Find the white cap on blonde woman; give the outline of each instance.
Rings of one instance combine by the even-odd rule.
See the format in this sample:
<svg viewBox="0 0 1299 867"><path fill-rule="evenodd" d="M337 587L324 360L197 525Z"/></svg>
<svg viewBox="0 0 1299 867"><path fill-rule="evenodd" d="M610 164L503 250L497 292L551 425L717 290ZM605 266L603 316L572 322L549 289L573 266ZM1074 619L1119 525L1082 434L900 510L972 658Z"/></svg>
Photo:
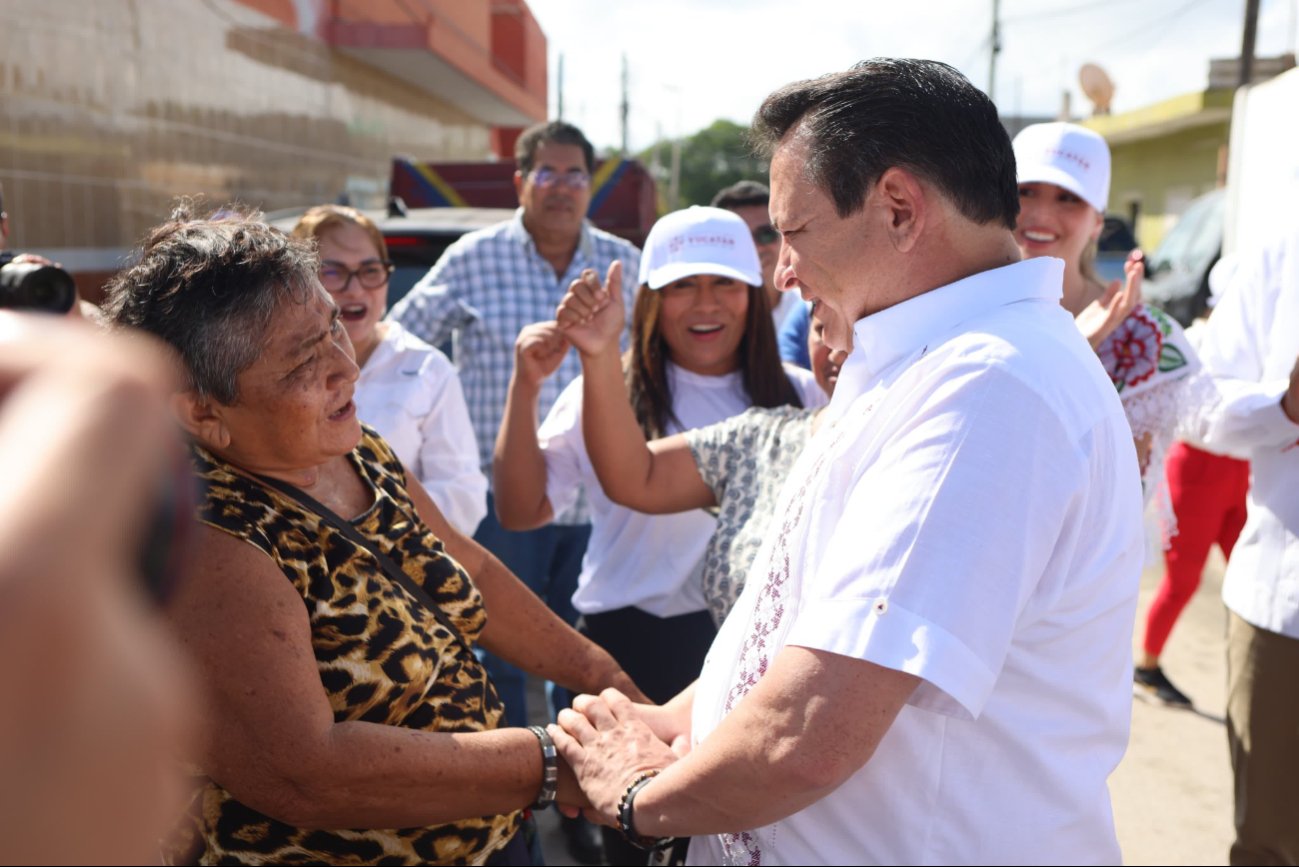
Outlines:
<svg viewBox="0 0 1299 867"><path fill-rule="evenodd" d="M1050 183L1076 194L1098 211L1104 213L1108 204L1111 173L1110 151L1103 137L1091 130L1071 123L1055 122L1031 125L1025 128L1013 140L1019 183Z"/></svg>
<svg viewBox="0 0 1299 867"><path fill-rule="evenodd" d="M659 289L686 276L711 275L728 277L753 286L761 286L763 282L761 265L751 233L743 219L733 212L713 207L694 206L665 215L655 223L646 240L640 263L639 283L648 285L650 289Z"/></svg>

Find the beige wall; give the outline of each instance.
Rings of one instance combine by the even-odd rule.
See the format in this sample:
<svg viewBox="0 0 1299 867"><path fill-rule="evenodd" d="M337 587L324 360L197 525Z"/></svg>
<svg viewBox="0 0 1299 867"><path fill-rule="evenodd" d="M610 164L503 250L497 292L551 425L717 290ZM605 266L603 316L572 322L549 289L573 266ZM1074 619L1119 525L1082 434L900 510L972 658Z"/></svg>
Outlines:
<svg viewBox="0 0 1299 867"><path fill-rule="evenodd" d="M81 250L91 258L131 247L147 228L163 218L176 195L203 194L218 203L236 199L270 210L333 200L346 189L382 195L394 153L430 160L483 159L490 155L489 128L430 94L404 84L230 0L6 0L0 7L0 176L12 225L11 248Z"/></svg>

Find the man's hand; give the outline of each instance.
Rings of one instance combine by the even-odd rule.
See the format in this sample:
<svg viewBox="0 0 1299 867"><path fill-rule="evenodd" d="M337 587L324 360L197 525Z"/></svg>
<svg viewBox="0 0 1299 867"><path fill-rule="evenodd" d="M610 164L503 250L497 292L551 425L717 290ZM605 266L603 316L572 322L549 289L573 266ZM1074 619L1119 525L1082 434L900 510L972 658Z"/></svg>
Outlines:
<svg viewBox="0 0 1299 867"><path fill-rule="evenodd" d="M1138 248L1129 254L1124 265L1125 281L1112 280L1104 294L1081 311L1075 320L1077 326L1095 351L1131 313L1141 301L1141 287L1144 273L1143 254Z"/></svg>
<svg viewBox="0 0 1299 867"><path fill-rule="evenodd" d="M45 257L38 254L26 253L15 255L12 261L15 263L22 263L46 266L62 267L61 265L52 261Z"/></svg>
<svg viewBox="0 0 1299 867"><path fill-rule="evenodd" d="M556 320L565 337L586 357L595 356L611 351L616 354L619 350L618 340L625 322L625 312L622 295L622 261L616 260L611 264L602 287L595 271L587 269L572 284L557 309Z"/></svg>
<svg viewBox="0 0 1299 867"><path fill-rule="evenodd" d="M515 375L532 388L537 386L556 371L567 353L569 343L555 322L542 322L525 326L519 333L515 347Z"/></svg>
<svg viewBox="0 0 1299 867"><path fill-rule="evenodd" d="M662 769L676 760L677 756L645 723L637 719L630 702L615 691L607 691L600 697L586 695L578 696L572 708L560 712L557 724L551 724L548 729L559 753L572 768L592 808L586 812L594 819L616 827L619 802L633 778L642 771ZM612 707L603 696L608 693L614 701Z"/></svg>

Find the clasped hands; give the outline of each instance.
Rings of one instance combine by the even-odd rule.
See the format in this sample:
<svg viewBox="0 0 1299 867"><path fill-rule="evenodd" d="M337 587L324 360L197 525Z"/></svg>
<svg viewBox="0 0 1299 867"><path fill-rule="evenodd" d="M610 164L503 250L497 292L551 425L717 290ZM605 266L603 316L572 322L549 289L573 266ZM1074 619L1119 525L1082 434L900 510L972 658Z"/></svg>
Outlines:
<svg viewBox="0 0 1299 867"><path fill-rule="evenodd" d="M579 695L571 708L560 711L557 722L548 726L548 730L571 777L561 773L561 783L557 802L562 813L571 817L581 812L594 822L616 827L619 802L630 783L641 772L665 768L689 751L688 724L674 719L667 708L634 703L618 690L609 687L597 695Z"/></svg>

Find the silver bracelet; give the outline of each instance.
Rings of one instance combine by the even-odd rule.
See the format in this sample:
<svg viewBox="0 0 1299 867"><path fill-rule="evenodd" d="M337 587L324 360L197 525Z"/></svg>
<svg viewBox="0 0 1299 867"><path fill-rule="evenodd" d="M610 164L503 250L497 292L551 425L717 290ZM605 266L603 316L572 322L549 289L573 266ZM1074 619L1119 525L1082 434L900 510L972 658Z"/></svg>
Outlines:
<svg viewBox="0 0 1299 867"><path fill-rule="evenodd" d="M553 804L556 798L558 782L558 763L557 752L553 741L544 727L538 726L531 726L527 729L536 736L540 743L542 755L542 767L543 771L541 788L537 797L529 809L536 810L543 809Z"/></svg>

